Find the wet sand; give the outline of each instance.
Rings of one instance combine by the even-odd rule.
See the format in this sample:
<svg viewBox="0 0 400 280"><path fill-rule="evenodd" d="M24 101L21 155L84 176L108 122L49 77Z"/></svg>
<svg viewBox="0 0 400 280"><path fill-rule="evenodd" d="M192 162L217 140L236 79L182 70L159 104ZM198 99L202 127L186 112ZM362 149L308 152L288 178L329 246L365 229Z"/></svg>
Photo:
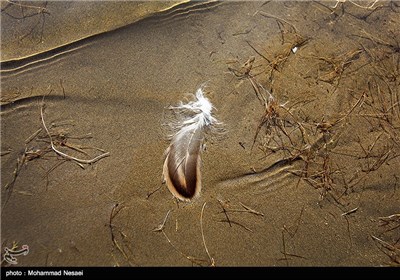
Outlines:
<svg viewBox="0 0 400 280"><path fill-rule="evenodd" d="M2 251L16 242L29 245L29 255L18 257L18 266L220 266L399 266L400 209L399 178L400 135L399 78L399 2L373 1L362 3L364 8L351 3L319 2L273 1L269 2L222 2L183 4L117 29L76 41L70 45L14 61L5 58L20 55L17 42L13 48L2 46L1 93L1 180L2 194L1 233ZM162 181L164 153L169 144L162 126L168 106L182 101L205 82L208 97L215 107L215 116L225 125L225 135L208 135L202 159L203 188L200 197L189 203L176 202ZM81 165L56 154L52 149L42 123L41 108L44 94L43 118L58 149L77 158L89 159L106 152L110 155L90 165ZM48 7L52 17L64 11L54 3ZM63 35L58 32L52 33L50 24L46 29L50 37ZM270 95L276 103L261 98Z"/></svg>

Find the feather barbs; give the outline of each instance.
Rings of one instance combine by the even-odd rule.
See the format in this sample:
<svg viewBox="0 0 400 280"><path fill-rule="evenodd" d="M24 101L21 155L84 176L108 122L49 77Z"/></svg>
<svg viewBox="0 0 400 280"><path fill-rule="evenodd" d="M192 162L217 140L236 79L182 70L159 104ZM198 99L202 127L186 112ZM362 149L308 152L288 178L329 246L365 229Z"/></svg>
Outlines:
<svg viewBox="0 0 400 280"><path fill-rule="evenodd" d="M176 119L169 125L172 129L171 142L166 151L166 156L163 167L163 176L166 184L170 192L178 199L184 201L189 201L198 196L200 193L202 185L201 166L201 155L206 129L219 122L212 116L212 104L204 95L201 86L196 92L194 100L187 103L180 102L177 106L168 107L176 113Z"/></svg>

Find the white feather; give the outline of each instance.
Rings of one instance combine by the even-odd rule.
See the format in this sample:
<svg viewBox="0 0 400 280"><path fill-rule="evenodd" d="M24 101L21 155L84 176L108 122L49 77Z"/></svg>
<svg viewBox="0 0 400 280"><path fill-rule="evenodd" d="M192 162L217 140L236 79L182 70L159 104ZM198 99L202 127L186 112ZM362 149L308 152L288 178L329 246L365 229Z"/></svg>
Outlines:
<svg viewBox="0 0 400 280"><path fill-rule="evenodd" d="M189 201L198 196L201 190L201 152L206 130L218 122L212 115L212 111L213 107L211 103L204 95L201 86L196 92L194 100L185 104L181 102L178 106L168 108L172 110L176 113L176 119L170 125L173 131L170 136L171 142L166 151L166 156L163 168L163 176L167 186L171 193L177 198L183 201Z"/></svg>

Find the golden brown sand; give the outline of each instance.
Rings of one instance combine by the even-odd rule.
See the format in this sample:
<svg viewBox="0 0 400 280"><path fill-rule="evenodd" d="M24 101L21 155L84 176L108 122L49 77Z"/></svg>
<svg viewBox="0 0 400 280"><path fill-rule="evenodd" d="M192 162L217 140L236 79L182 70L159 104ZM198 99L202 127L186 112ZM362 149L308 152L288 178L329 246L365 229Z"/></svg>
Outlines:
<svg viewBox="0 0 400 280"><path fill-rule="evenodd" d="M18 257L18 266L356 266L394 266L400 264L400 193L400 105L399 2L375 1L337 3L333 1L315 2L280 1L256 2L219 2L183 4L136 22L137 15L124 14L124 19L117 22L117 9L135 9L136 2L108 2L107 6L92 3L90 11L83 7L77 13L63 8L67 3L49 2L46 7L52 19L60 18L60 24L44 24L40 46L36 44L37 35L26 33L32 47L12 36L2 36L1 127L1 231L2 253L6 247L29 245L29 255ZM169 144L162 129L166 107L183 100L204 82L217 118L225 124L225 135L208 135L202 166L203 187L200 197L189 203L177 203L161 180L164 152ZM55 153L41 121L46 123L55 149L76 158L90 160L103 153L110 155L90 164L84 164ZM97 11L110 21L107 25L89 24ZM87 28L80 35L69 17L78 17ZM16 21L2 12L2 27L9 25ZM2 33L9 35L10 29L2 29ZM22 60L8 61L17 57L26 57ZM118 29L112 29L131 22L135 22Z"/></svg>

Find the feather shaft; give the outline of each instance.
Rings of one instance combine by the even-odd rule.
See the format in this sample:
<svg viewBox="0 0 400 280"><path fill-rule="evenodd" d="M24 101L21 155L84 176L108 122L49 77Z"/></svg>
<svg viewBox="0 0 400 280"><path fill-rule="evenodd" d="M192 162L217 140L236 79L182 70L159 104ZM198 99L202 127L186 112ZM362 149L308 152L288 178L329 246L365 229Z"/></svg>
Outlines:
<svg viewBox="0 0 400 280"><path fill-rule="evenodd" d="M202 185L201 174L201 153L206 130L218 121L211 114L213 106L210 101L204 96L202 88L199 88L196 92L195 99L185 104L181 102L178 106L169 108L177 113L177 118L171 126L174 131L171 136L171 142L166 151L166 156L163 168L163 176L170 192L178 199L184 201L189 201L198 196L200 193Z"/></svg>

